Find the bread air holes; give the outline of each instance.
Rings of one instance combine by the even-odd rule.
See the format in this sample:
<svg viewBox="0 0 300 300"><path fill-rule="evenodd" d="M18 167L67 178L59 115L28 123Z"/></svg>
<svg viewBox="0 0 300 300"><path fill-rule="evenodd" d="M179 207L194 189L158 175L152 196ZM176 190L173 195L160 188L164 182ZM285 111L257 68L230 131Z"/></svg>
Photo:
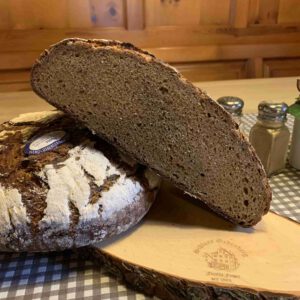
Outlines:
<svg viewBox="0 0 300 300"><path fill-rule="evenodd" d="M184 166L179 163L176 163L177 168L184 170L186 168Z"/></svg>
<svg viewBox="0 0 300 300"><path fill-rule="evenodd" d="M179 176L175 173L172 174L174 178L179 179Z"/></svg>
<svg viewBox="0 0 300 300"><path fill-rule="evenodd" d="M170 91L165 87L163 86L158 89L160 90L162 94L166 94Z"/></svg>
<svg viewBox="0 0 300 300"><path fill-rule="evenodd" d="M245 188L243 189L245 194L248 195L248 188L247 187L243 187Z"/></svg>
<svg viewBox="0 0 300 300"><path fill-rule="evenodd" d="M246 207L250 206L249 205L249 201L248 200L244 200L244 202L243 202Z"/></svg>

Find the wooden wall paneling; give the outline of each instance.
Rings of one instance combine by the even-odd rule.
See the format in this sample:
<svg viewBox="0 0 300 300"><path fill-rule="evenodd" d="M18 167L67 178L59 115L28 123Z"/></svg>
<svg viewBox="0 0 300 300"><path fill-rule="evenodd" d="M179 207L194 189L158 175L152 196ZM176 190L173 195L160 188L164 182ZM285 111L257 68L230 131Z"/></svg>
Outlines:
<svg viewBox="0 0 300 300"><path fill-rule="evenodd" d="M259 22L259 4L260 0L250 0L249 3L248 21L248 27L250 25L258 24Z"/></svg>
<svg viewBox="0 0 300 300"><path fill-rule="evenodd" d="M35 5L35 1L17 0L2 0L2 2L7 2L8 4L8 10L10 21L10 29L15 29L19 30L24 29L31 29L38 28L39 26L38 20L34 12Z"/></svg>
<svg viewBox="0 0 300 300"><path fill-rule="evenodd" d="M265 25L277 24L278 22L278 17L280 0L260 0L259 3L259 7L258 24ZM284 0L282 1L287 1L285 0Z"/></svg>
<svg viewBox="0 0 300 300"><path fill-rule="evenodd" d="M166 48L173 47L190 47L205 45L244 45L249 44L253 45L270 44L274 44L275 49L277 43L300 43L300 30L296 28L281 31L276 34L271 34L263 32L259 34L256 30L261 28L251 28L255 31L243 29L247 33L239 34L231 34L228 30L223 31L219 29L208 29L194 28L176 26L172 27L148 28L144 31L140 30L136 31L129 31L122 28L103 28L75 29L71 28L52 30L22 30L0 31L0 52L21 51L40 51L46 48L50 45L64 38L76 36L86 38L102 38L124 40L130 41L140 47L147 48L151 48L162 47Z"/></svg>
<svg viewBox="0 0 300 300"><path fill-rule="evenodd" d="M31 67L34 62L39 56L41 52L42 51L23 51L21 52L15 51L11 52L0 52L0 71L3 70L9 70L26 69L31 68Z"/></svg>
<svg viewBox="0 0 300 300"><path fill-rule="evenodd" d="M100 27L125 27L124 8L124 4L123 0L89 0L91 7L91 19L93 26Z"/></svg>
<svg viewBox="0 0 300 300"><path fill-rule="evenodd" d="M10 29L11 25L9 9L10 8L9 5L8 1L0 1L0 30Z"/></svg>
<svg viewBox="0 0 300 300"><path fill-rule="evenodd" d="M238 45L207 45L191 47L156 48L147 49L153 52L158 57L169 62L177 63L182 62L207 61L220 60L230 60L253 59L259 57L269 58L282 57L298 57L300 52L300 43L292 43L288 44L264 44L260 45L256 44Z"/></svg>
<svg viewBox="0 0 300 300"><path fill-rule="evenodd" d="M34 14L35 19L38 20L38 28L42 29L46 28L47 29L66 28L67 26L68 15L67 12L68 5L67 0L50 0L52 1L46 0L31 0L32 4L32 10Z"/></svg>
<svg viewBox="0 0 300 300"><path fill-rule="evenodd" d="M250 78L260 78L264 77L263 70L263 61L262 57L254 57L256 58L252 58L247 61L247 77Z"/></svg>
<svg viewBox="0 0 300 300"><path fill-rule="evenodd" d="M4 71L0 71L0 84L12 82L16 83L23 82L29 82L30 74L30 70L28 69L26 70L16 70Z"/></svg>
<svg viewBox="0 0 300 300"><path fill-rule="evenodd" d="M230 13L230 23L232 27L237 28L246 28L248 25L248 20L249 8L250 4L249 0L231 0Z"/></svg>
<svg viewBox="0 0 300 300"><path fill-rule="evenodd" d="M261 57L267 58L286 57L299 57L300 49L300 43L291 43L287 44L270 44L258 45L252 44L248 45L207 45L191 47L164 47L144 48L153 53L158 57L168 62L175 63L180 63L200 61L207 61L243 59L253 59ZM0 69L21 69L28 68L31 66L42 50L37 51L11 52L0 52Z"/></svg>
<svg viewBox="0 0 300 300"><path fill-rule="evenodd" d="M230 8L231 0L200 0L200 25L227 25L229 24L229 20Z"/></svg>
<svg viewBox="0 0 300 300"><path fill-rule="evenodd" d="M50 45L66 37L101 38L125 40L152 52L165 61L175 64L191 80L204 80L233 79L250 77L298 75L300 68L300 0L50 0L0 0L0 90L11 89L30 89L28 81L24 76L40 53Z"/></svg>
<svg viewBox="0 0 300 300"><path fill-rule="evenodd" d="M67 24L67 4L66 0L30 0L32 1L24 0L2 0L5 1L9 1L10 7L9 9L10 13L11 24L12 29L34 29L32 28L40 29L65 28Z"/></svg>
<svg viewBox="0 0 300 300"><path fill-rule="evenodd" d="M299 58L287 59L268 59L264 60L264 77L277 77L300 76L300 56Z"/></svg>
<svg viewBox="0 0 300 300"><path fill-rule="evenodd" d="M12 82L8 83L0 84L0 93L5 92L10 92L23 91L27 91L31 90L31 86L30 85L28 82L21 82L19 83Z"/></svg>
<svg viewBox="0 0 300 300"><path fill-rule="evenodd" d="M125 0L125 9L126 29L131 30L143 30L145 26L145 4L144 0Z"/></svg>
<svg viewBox="0 0 300 300"><path fill-rule="evenodd" d="M146 0L145 5L145 17L146 27L156 26L179 25L198 25L200 20L200 12L201 4L199 0L177 1L179 0Z"/></svg>
<svg viewBox="0 0 300 300"><path fill-rule="evenodd" d="M218 80L239 79L246 78L246 61L230 61L226 62L206 62L202 63L180 64L173 64L174 67L183 74L184 77L191 81L203 81Z"/></svg>
<svg viewBox="0 0 300 300"><path fill-rule="evenodd" d="M86 0L68 0L67 3L68 25L68 27L73 28L89 28L93 26L91 18L92 17L91 10L91 6L90 1Z"/></svg>
<svg viewBox="0 0 300 300"><path fill-rule="evenodd" d="M13 71L0 71L0 92L18 91L29 90L31 89L30 83L29 78L30 80L30 70L17 70Z"/></svg>
<svg viewBox="0 0 300 300"><path fill-rule="evenodd" d="M279 8L278 23L281 24L295 24L300 23L300 1L298 0L281 0L280 3Z"/></svg>

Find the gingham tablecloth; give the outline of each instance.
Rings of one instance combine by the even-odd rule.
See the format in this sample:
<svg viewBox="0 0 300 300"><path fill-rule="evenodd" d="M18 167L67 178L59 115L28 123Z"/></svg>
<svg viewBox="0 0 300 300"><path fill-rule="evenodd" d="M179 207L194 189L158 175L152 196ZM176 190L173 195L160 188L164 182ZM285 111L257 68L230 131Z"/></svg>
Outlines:
<svg viewBox="0 0 300 300"><path fill-rule="evenodd" d="M24 254L0 253L0 299L81 299L122 299L127 300L150 299L126 287L121 283L107 274L104 269L80 258L74 253L70 251L64 251L66 252L42 254ZM278 175L272 177L270 181L273 192L273 198L271 209L278 214L292 219L300 223L300 172L287 166L285 170ZM244 129L247 134L256 119L255 115L248 115L243 118ZM287 123L291 131L293 121L291 118Z"/></svg>

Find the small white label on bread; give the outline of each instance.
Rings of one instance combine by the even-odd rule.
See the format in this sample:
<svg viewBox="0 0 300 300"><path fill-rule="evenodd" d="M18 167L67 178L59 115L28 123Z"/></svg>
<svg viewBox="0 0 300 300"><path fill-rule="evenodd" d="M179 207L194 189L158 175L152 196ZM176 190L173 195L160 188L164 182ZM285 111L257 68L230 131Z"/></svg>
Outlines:
<svg viewBox="0 0 300 300"><path fill-rule="evenodd" d="M38 154L49 151L54 149L59 145L65 142L67 137L67 135L65 131L61 130L59 130L55 131L49 132L37 137L32 138L26 145L25 148L25 153L30 155L33 154Z"/></svg>

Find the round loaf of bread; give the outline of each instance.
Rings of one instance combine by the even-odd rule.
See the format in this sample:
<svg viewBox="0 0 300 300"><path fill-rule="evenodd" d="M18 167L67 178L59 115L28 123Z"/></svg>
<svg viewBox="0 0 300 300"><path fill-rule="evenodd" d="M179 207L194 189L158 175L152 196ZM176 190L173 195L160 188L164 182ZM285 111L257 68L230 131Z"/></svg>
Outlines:
<svg viewBox="0 0 300 300"><path fill-rule="evenodd" d="M154 173L119 152L114 148L71 119L56 111L24 114L0 126L0 251L54 251L83 246L98 242L124 231L139 222L149 209L154 200L161 180Z"/></svg>

